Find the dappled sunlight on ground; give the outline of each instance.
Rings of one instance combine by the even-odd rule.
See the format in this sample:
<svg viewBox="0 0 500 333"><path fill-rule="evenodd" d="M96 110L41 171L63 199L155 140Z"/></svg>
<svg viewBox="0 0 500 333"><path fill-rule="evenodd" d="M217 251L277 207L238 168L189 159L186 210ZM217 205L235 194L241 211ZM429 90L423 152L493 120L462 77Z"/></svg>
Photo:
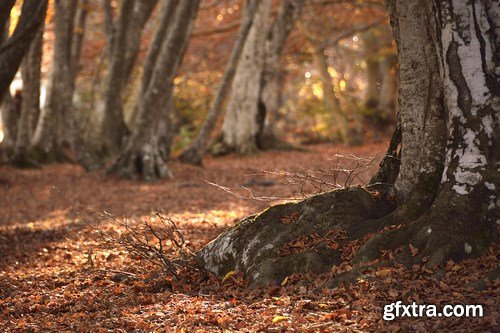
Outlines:
<svg viewBox="0 0 500 333"><path fill-rule="evenodd" d="M335 271L319 277L305 276L290 276L281 286L247 291L244 280L237 274L222 282L214 277L204 277L197 272L185 270L178 280L161 275L153 264L118 248L104 247L99 243L96 230L116 230L112 220L138 225L153 218L156 211L161 210L175 222L190 248L198 249L244 216L258 212L276 201L261 201L248 199L249 194L264 199L268 197L293 198L315 191L315 187L285 184L261 172L279 170L293 173L330 168L335 153L369 156L380 155L386 149L383 143L353 148L324 145L312 146L309 151L267 152L253 157L208 159L205 168L191 167L173 161L170 165L176 177L172 180L148 183L107 178L101 173L85 173L80 167L72 165L49 165L40 170L19 170L7 167L0 167L0 322L17 331L106 331L110 329L176 331L280 331L287 330L320 332L383 330L416 327L423 331L454 327L460 330L468 326L458 319L441 322L423 319L389 323L381 322L381 305L396 299L408 300L417 298L430 303L493 301L498 295L498 284L487 281L482 291L477 291L468 285L495 265L496 259L492 252L481 261L460 265L451 265L444 283L433 280L431 274L419 270L411 272L398 268L376 273L383 280L328 290L320 287ZM494 326L495 312L490 312L494 303L488 306L489 318L465 322L485 330ZM371 169L354 182L367 182L378 165L374 162Z"/></svg>

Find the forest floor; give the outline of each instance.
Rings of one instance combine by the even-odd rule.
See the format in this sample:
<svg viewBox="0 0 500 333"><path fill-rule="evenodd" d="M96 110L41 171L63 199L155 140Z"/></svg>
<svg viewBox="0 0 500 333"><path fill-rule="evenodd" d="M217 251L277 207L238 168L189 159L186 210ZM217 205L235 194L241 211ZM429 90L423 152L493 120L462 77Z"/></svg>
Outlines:
<svg viewBox="0 0 500 333"><path fill-rule="evenodd" d="M308 151L268 152L252 157L208 158L203 169L174 162L169 163L176 179L150 183L114 179L99 173L86 173L78 165L46 165L42 169L26 170L0 167L0 332L36 332L40 331L97 332L162 331L168 332L245 331L293 332L426 331L483 332L499 329L495 319L499 317L499 280L476 282L497 266L499 251L494 249L481 258L459 263L450 262L441 270L433 271L415 266L412 270L396 266L375 271L372 278L331 290L319 288L334 272L318 276L289 276L280 286L248 290L241 275L235 274L221 281L188 269L180 273L179 279L165 278L152 263L117 247L100 245L97 231L91 224L103 230L114 228L109 216L119 221L128 220L132 225L153 219L155 211L161 210L174 220L192 249L198 249L244 216L261 210L278 201L268 201L265 197L298 198L315 190L312 185L302 184L302 180L324 179L315 184L336 181L345 184L346 176L331 166L339 162L358 165L350 175L353 184L367 182L377 167L377 160L370 161L372 156L382 156L386 144L371 144L355 148L323 144L306 147ZM390 322L382 320L383 306L398 300L409 305L413 302L438 305L438 309L445 304L483 304L485 318L397 318ZM368 157L360 160L334 157L336 153ZM288 171L274 176L262 172L275 170ZM319 172L308 172L304 170L323 170Z"/></svg>

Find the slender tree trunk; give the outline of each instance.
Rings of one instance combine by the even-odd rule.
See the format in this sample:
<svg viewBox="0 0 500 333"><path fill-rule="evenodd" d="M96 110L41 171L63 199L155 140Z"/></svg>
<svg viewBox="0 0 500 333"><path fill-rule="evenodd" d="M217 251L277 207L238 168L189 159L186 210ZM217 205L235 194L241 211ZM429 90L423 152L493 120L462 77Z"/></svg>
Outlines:
<svg viewBox="0 0 500 333"><path fill-rule="evenodd" d="M347 118L341 108L340 102L336 96L334 91L334 87L332 83L332 78L328 71L328 64L326 56L324 53L324 49L316 45L314 53L314 59L319 72L323 89L325 107L332 113L336 127L339 133L341 140L346 143L350 142L349 123Z"/></svg>
<svg viewBox="0 0 500 333"><path fill-rule="evenodd" d="M15 165L25 167L35 165L29 158L28 153L31 139L33 135L36 123L40 113L40 99L41 77L41 66L43 50L43 45L44 25L42 25L37 35L31 45L28 53L23 62L21 69L23 84L23 95L21 113L18 124L17 136L14 154L12 160Z"/></svg>
<svg viewBox="0 0 500 333"><path fill-rule="evenodd" d="M396 67L397 57L391 54L387 54L383 59L380 64L380 69L382 77L381 82L380 95L377 108L380 110L382 120L387 123L394 119L395 115L397 100L397 84Z"/></svg>
<svg viewBox="0 0 500 333"><path fill-rule="evenodd" d="M259 121L259 117L262 117L262 110L259 106L260 83L265 59L265 43L266 33L268 29L268 20L270 13L271 1L264 0L259 2L252 27L246 40L231 88L231 92L228 98L225 117L222 127L221 139L213 148L214 154L221 154L233 151L239 154L251 154L257 150L257 137L262 128Z"/></svg>
<svg viewBox="0 0 500 333"><path fill-rule="evenodd" d="M164 113L162 108L168 101L173 92L173 81L183 57L199 5L199 0L186 0L176 5L175 12L167 34L161 34L164 38L161 44L158 55L155 60L151 55L146 61L145 67L153 68L149 82L144 81L141 90L142 94L136 105L137 115L132 134L128 140L124 150L112 165L109 171L128 178L141 178L147 180L152 180L172 175L163 162L158 144L158 126L160 118ZM164 11L161 20L168 20L170 13ZM162 23L156 33L157 37L161 31ZM160 38L153 37L153 44ZM148 63L154 60L154 66Z"/></svg>
<svg viewBox="0 0 500 333"><path fill-rule="evenodd" d="M231 85L246 41L252 25L257 6L256 1L250 0L247 4L247 6L235 46L233 48L229 61L213 102L208 112L207 117L200 130L196 138L190 146L180 157L181 161L201 166L203 157L205 153L207 144L214 129L218 119L222 111L223 103Z"/></svg>
<svg viewBox="0 0 500 333"><path fill-rule="evenodd" d="M3 25L4 22L8 22L9 21L10 13L15 4L16 0L3 0L0 4L0 25ZM8 30L6 33L3 29L0 32L0 40L4 40L7 39L8 34Z"/></svg>
<svg viewBox="0 0 500 333"><path fill-rule="evenodd" d="M25 0L22 5L21 14L15 30L10 39L0 49L0 102L4 94L8 91L10 84L18 70L24 56L28 51L31 42L35 37L40 25L44 22L47 9L48 0ZM5 10L4 14L0 13L4 16L10 6L10 1L6 1L0 8ZM6 22L7 15L1 22Z"/></svg>
<svg viewBox="0 0 500 333"><path fill-rule="evenodd" d="M267 149L279 146L278 142L279 140L274 130L274 124L279 116L279 110L283 104L282 93L284 82L285 73L282 67L280 60L282 52L289 34L293 29L301 11L304 1L292 0L285 0L281 2L278 14L267 34L266 43L266 59L261 81L260 99L259 104L263 111L264 117L261 117L263 122L261 125L263 129L258 137L258 145L260 149Z"/></svg>
<svg viewBox="0 0 500 333"><path fill-rule="evenodd" d="M16 93L13 97L9 90L5 95L1 107L0 105L2 119L3 139L1 143L2 149L7 158L10 157L11 154L15 145L17 134L18 121L20 113L20 106L22 98L22 92L18 91Z"/></svg>
<svg viewBox="0 0 500 333"><path fill-rule="evenodd" d="M381 74L379 51L380 45L380 38L375 35L373 30L364 33L362 38L364 46L365 52L367 70L366 71L367 76L366 80L365 101L365 106L369 108L374 109L378 106L382 79Z"/></svg>

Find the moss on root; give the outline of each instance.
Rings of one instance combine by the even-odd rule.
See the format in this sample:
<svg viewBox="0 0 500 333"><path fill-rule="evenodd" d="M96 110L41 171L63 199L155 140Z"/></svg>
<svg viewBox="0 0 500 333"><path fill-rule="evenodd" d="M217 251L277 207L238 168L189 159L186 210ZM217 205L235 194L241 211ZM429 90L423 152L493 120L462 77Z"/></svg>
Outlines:
<svg viewBox="0 0 500 333"><path fill-rule="evenodd" d="M338 190L317 195L296 203L289 203L273 206L258 214L246 218L224 232L197 253L200 265L221 277L230 271L242 271L252 285L279 284L285 277L293 273L323 273L335 265L341 265L346 258L342 254L343 248L352 249L354 243L358 252L347 259L354 266L352 274L346 276L355 276L366 263L380 258L382 251L394 251L396 257L387 264L395 262L411 265L425 262L428 266L445 263L448 259L459 260L482 254L495 239L494 223L483 216L480 201L481 193L474 194L472 199L478 205L471 205L471 198L454 195L452 191L443 191L433 203L415 207L412 199L398 208L390 189L371 186L367 188L357 187ZM335 248L324 246L328 241L337 244ZM323 236L325 240L316 241Z"/></svg>

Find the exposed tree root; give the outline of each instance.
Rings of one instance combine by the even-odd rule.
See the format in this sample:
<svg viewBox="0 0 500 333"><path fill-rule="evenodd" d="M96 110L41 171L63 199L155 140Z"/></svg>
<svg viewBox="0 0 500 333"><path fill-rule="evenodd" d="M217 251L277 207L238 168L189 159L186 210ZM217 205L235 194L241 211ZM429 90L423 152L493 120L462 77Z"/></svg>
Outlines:
<svg viewBox="0 0 500 333"><path fill-rule="evenodd" d="M395 199L390 187L377 186L357 187L338 190L317 195L297 203L290 203L274 206L260 214L248 217L226 231L198 252L198 260L201 266L221 277L231 271L242 271L252 285L278 284L287 276L294 273L322 273L334 266L349 265L353 268L346 271L328 285L334 286L347 280L354 281L365 269L401 263L410 267L414 264L424 264L428 267L445 263L450 259L456 261L482 254L488 247L496 234L481 217L481 208L463 206L465 202L462 197L442 194L429 209L430 204L414 205L415 200L410 200L396 209ZM390 252L390 261L383 256ZM485 228L478 227L478 223L483 224ZM462 207L458 213L456 207Z"/></svg>

